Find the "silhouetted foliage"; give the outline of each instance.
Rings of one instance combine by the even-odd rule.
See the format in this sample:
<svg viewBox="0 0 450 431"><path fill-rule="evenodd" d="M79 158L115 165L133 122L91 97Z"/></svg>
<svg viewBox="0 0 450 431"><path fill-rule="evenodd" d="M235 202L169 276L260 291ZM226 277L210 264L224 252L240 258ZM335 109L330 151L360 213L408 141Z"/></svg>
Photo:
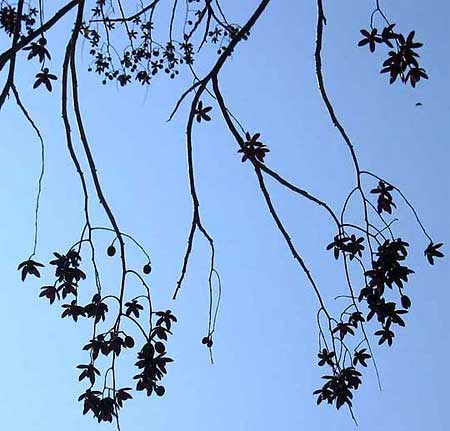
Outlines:
<svg viewBox="0 0 450 431"><path fill-rule="evenodd" d="M347 131L338 118L326 90L322 67L322 46L326 21L322 0L317 0L317 15L315 60L318 88L331 121L337 128L352 160L356 181L338 213L327 203L291 182L269 167L268 146L260 140L261 135L243 127L228 107L219 85L221 69L243 41L251 40L251 30L266 11L271 0L262 0L254 11L242 25L229 22L218 0L187 0L182 12L177 0L169 2L168 38L159 40L154 17L155 10L166 7L161 1L83 0L68 0L49 18L44 16L43 1L0 0L0 27L10 46L0 54L0 70L9 65L8 74L0 96L0 110L9 95L13 95L17 105L37 134L42 145L41 173L36 203L35 236L32 254L17 267L24 282L29 275L40 278L44 265L35 260L37 239L39 200L44 169L44 143L38 128L22 102L14 79L21 52L36 68L33 89L51 91L56 82L61 85L62 116L66 134L67 148L79 177L84 198L84 225L79 238L66 252L56 252L49 263L54 270L54 278L43 285L38 295L54 306L61 301L62 317L75 322L84 319L92 320L92 332L83 348L88 356L85 362L78 365L80 382L86 386L78 401L83 402L83 414L91 413L98 422L115 422L120 429L119 411L132 396L132 387L119 386L116 365L123 350L134 350L136 357L135 370L129 373L129 381L135 380L135 391L164 396L165 388L161 383L172 360L167 354L166 345L176 319L170 310L154 311L149 287L145 277L152 273L151 259L143 246L132 236L123 232L104 193L84 125L78 92L78 75L80 68L76 62L82 39L87 42L90 59L87 69L99 75L102 83L116 82L121 88L136 83L149 86L162 74L174 79L182 71L193 76L193 83L180 97L170 118L176 114L180 105L191 98L186 130L188 173L193 210L188 243L174 297L182 287L197 231L207 239L211 253L209 276L210 304L208 330L201 340L211 354L222 285L215 261L215 244L201 217L192 160L192 129L221 116L237 145L237 151L254 171L269 214L316 296L319 304L317 314L319 347L318 366L329 368L321 388L314 391L318 405L324 401L338 409L345 405L352 411L354 393L362 383L362 370L372 363L377 371L371 340L391 347L399 328L405 327L412 300L405 292L409 278L414 272L407 264L409 243L394 234L392 225L396 219L388 219L402 202L410 209L426 239L425 257L431 265L444 256L441 243L434 242L421 221L413 205L397 187L374 173L363 170ZM274 179L279 185L321 207L329 215L337 233L324 248L332 250L334 258L342 263L348 290L339 299L345 301L340 315L333 316L327 307L323 289L317 283L282 221L266 186L266 178ZM388 19L377 1L367 29L361 30L362 39L355 33L355 43L370 50L383 49L388 53L380 73L389 75L391 84L398 80L413 87L428 76L420 64L415 31L400 33ZM101 232L110 235L111 242L105 253L119 265L121 273L118 291L106 294L100 281L96 237ZM69 16L71 28L61 69L53 60L51 35L46 33ZM96 194L108 220L109 226L96 226L92 224L88 202L90 192L86 182L87 177L93 180ZM196 57L208 46L213 46L214 62L207 74L199 78L194 69ZM94 278L88 281L94 288L86 304L86 293L81 294L78 286L88 278L83 265L90 266ZM142 283L143 294L130 298L126 282L131 276ZM349 199L357 200L363 215L360 219L346 219ZM133 264L141 270L132 269L125 257L130 246L142 251L142 260ZM72 117L82 142L82 152L73 147ZM351 263L359 275L362 287L358 292L350 278ZM133 333L125 333L121 323L129 319L135 329ZM99 356L110 358L109 366L103 370L97 363ZM88 160L88 169L83 171L79 159L82 153ZM380 17L383 27L380 32L373 24ZM377 325L374 332L367 325L372 319ZM45 97L45 91L35 97Z"/></svg>

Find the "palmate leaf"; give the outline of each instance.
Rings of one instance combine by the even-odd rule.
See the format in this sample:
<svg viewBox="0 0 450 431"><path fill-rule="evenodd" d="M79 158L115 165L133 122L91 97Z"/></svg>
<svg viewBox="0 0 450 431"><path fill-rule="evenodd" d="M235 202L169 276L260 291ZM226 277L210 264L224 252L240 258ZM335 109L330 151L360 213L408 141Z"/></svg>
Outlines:
<svg viewBox="0 0 450 431"><path fill-rule="evenodd" d="M40 273L38 269L38 267L44 267L44 265L38 262L31 259L28 260L24 261L19 264L17 269L22 271L21 272L21 280L23 281L26 279L27 275L33 275L39 278L40 278Z"/></svg>
<svg viewBox="0 0 450 431"><path fill-rule="evenodd" d="M58 290L55 286L50 285L48 286L44 286L40 289L42 290L40 294L39 293L39 297L45 297L49 299L51 305L52 304L53 304L56 299L60 300L60 296Z"/></svg>
<svg viewBox="0 0 450 431"><path fill-rule="evenodd" d="M133 389L132 388L126 387L127 388L122 388L117 391L116 393L116 397L117 403L119 407L123 407L123 402L129 399L131 399L133 398L131 394L128 392Z"/></svg>
<svg viewBox="0 0 450 431"><path fill-rule="evenodd" d="M364 367L367 367L366 359L367 360L371 358L371 355L367 353L365 348L362 349L358 351L355 351L352 363L353 363L353 366L355 366L359 363L360 364Z"/></svg>
<svg viewBox="0 0 450 431"><path fill-rule="evenodd" d="M444 243L433 244L435 243L431 242L430 243L427 247L424 252L424 254L427 258L428 262L432 265L434 265L434 258L443 258L444 254L439 250L438 249L442 247Z"/></svg>
<svg viewBox="0 0 450 431"><path fill-rule="evenodd" d="M196 119L199 123L203 120L208 121L212 120L211 119L211 118L208 114L212 109L213 108L209 106L203 107L203 102L199 101L197 108L195 111Z"/></svg>
<svg viewBox="0 0 450 431"><path fill-rule="evenodd" d="M83 370L79 376L79 381L81 381L85 378L89 378L90 382L92 386L95 382L96 375L100 376L100 371L92 364L88 364L86 365L82 364L77 366L77 368Z"/></svg>
<svg viewBox="0 0 450 431"><path fill-rule="evenodd" d="M132 301L130 302L126 302L125 304L126 310L126 314L127 316L131 316L133 314L136 318L140 318L139 317L140 310L143 310L143 306L141 304L140 305L136 299L132 299Z"/></svg>
<svg viewBox="0 0 450 431"><path fill-rule="evenodd" d="M364 37L363 39L359 41L358 46L364 46L368 44L371 52L373 53L375 51L376 43L380 43L384 41L383 40L377 33L377 29L375 28L370 31L370 32L366 30L362 29L360 32Z"/></svg>
<svg viewBox="0 0 450 431"><path fill-rule="evenodd" d="M52 85L51 81L53 80L57 80L57 76L50 73L48 68L44 68L42 71L37 74L36 75L36 80L33 86L34 89L38 88L41 84L44 84L48 91L51 92L52 90Z"/></svg>
<svg viewBox="0 0 450 431"><path fill-rule="evenodd" d="M37 57L38 58L40 63L44 63L46 58L51 59L51 56L49 52L46 47L45 47L47 43L46 39L43 37L38 40L38 42L31 42L30 46L24 48L24 50L26 50L30 51L28 55L27 59L30 60L35 57Z"/></svg>

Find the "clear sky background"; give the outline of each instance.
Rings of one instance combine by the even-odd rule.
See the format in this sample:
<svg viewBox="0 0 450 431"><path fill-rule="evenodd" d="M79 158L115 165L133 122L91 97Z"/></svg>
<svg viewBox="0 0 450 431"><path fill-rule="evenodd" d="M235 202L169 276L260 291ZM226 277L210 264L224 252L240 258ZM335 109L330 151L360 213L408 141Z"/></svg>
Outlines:
<svg viewBox="0 0 450 431"><path fill-rule="evenodd" d="M191 219L191 204L186 173L184 133L186 106L170 124L165 121L188 78L172 82L159 78L147 92L137 85L123 89L101 85L97 76L85 72L90 58L86 47L79 60L85 121L105 191L123 230L137 236L150 252L155 267L149 279L157 308L171 308L179 319L167 348L174 359L164 383L168 392L162 399L138 394L122 411L123 431L172 430L197 431L299 429L348 431L356 428L347 411L317 405L311 392L321 386L322 369L316 366L317 342L315 322L316 302L310 288L290 254L267 211L250 165L241 164L236 145L213 106L213 122L195 128L195 160L202 219L217 243L217 265L223 281L223 298L215 341L215 366L210 365L207 349L199 342L207 330L208 289L207 276L209 258L207 244L197 236L186 282L177 302L171 300L182 260ZM431 78L414 89L398 84L389 87L386 76L378 75L383 56L358 47L359 29L367 27L373 1L324 2L328 20L324 44L324 72L331 99L355 144L362 166L397 184L413 202L436 241L449 244L449 151L448 138L450 63L448 59L450 34L448 2L384 1L384 10L403 33L415 28L418 40L424 42L423 63ZM1 282L0 428L12 431L92 430L113 428L82 416L77 397L84 389L75 366L87 359L81 348L90 336L90 322L75 323L60 319L60 308L38 298L39 287L53 277L48 268L41 279L21 283L16 264L28 257L32 243L34 199L39 168L39 143L11 100L0 117L0 190L2 209L0 214ZM222 89L230 107L249 131L259 132L271 150L266 161L288 178L339 208L355 180L348 151L328 118L316 86L314 71L315 2L273 1L253 31L249 41L240 45L222 73ZM406 287L413 302L406 329L399 331L392 347L375 348L384 391L379 392L374 371L369 367L354 402L360 430L443 431L448 430L448 341L449 267L447 259L430 268L422 254L427 243L408 211L400 204L398 233L411 243L410 266L417 270ZM17 69L24 101L43 131L47 147L47 168L42 199L38 260L48 262L53 251L64 251L78 238L82 223L82 198L78 178L67 153L59 106L59 84L51 95L32 89L35 69ZM342 268L325 249L335 233L325 213L268 182L282 217L328 298L345 288ZM237 21L248 15L258 2L227 2L226 8ZM134 354L124 355L119 386L132 386ZM117 285L116 260L103 259L103 284ZM65 32L53 32L53 67L56 72L60 64ZM92 207L98 224L105 221L99 208ZM107 235L98 238L106 251ZM140 263L138 253L129 259Z"/></svg>

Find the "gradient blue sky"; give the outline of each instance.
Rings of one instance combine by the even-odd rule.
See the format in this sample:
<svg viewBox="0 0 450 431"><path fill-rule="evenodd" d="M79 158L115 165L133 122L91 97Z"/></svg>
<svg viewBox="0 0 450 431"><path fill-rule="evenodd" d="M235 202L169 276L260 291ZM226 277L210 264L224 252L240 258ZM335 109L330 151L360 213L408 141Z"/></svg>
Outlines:
<svg viewBox="0 0 450 431"><path fill-rule="evenodd" d="M317 407L311 394L319 385L323 371L316 366L317 343L315 321L316 302L303 274L299 271L266 210L253 171L239 160L236 145L213 107L213 121L195 130L195 159L202 218L217 244L217 263L224 290L215 343L215 366L210 366L207 351L199 342L206 332L208 299L207 289L208 247L198 235L186 282L177 302L171 300L184 252L191 216L184 147L185 106L172 123L164 122L187 80L158 80L147 93L136 85L125 89L101 86L96 76L84 72L80 82L86 125L105 191L124 231L134 233L151 253L155 268L149 279L157 308L171 308L180 320L167 347L174 361L165 380L166 396L160 399L137 395L122 412L122 429L128 431L179 429L197 431L296 429L342 431L356 429L348 413L325 406ZM448 58L450 34L448 2L385 1L384 9L403 33L415 28L418 40L424 42L423 61L431 79L414 89L397 84L389 87L386 77L378 75L382 56L357 47L360 29L366 27L374 2L349 0L324 3L328 20L324 44L324 73L335 108L355 143L362 167L373 171L400 186L415 205L436 241L450 243L449 220L448 130L450 62ZM113 428L81 415L81 406L76 400L85 386L78 384L76 366L87 358L81 349L90 335L89 324L59 319L60 311L37 297L41 281L21 283L15 267L29 255L33 232L33 200L39 168L39 146L35 136L11 101L1 116L0 166L2 278L0 293L2 340L0 360L0 428L12 431L92 430ZM242 44L224 69L221 84L229 106L249 130L260 132L271 151L267 159L275 170L339 208L354 179L349 154L327 116L316 87L313 65L315 2L273 1L246 44ZM449 260L439 261L435 268L427 265L422 252L427 244L409 212L400 204L398 232L411 242L410 266L417 270L408 286L413 305L405 330L400 331L392 347L375 348L384 391L379 392L373 370L369 369L354 402L361 431L448 429L448 342ZM25 102L43 131L47 147L47 169L42 200L38 260L48 261L53 251L66 249L78 238L82 221L82 198L78 180L66 150L58 97L59 87L50 95L32 91L33 70L18 68L19 84ZM325 214L308 202L302 201L269 182L277 208L327 297L344 288L341 268L324 248L335 233ZM238 21L258 4L252 0L242 6L236 1L225 6ZM116 264L103 258L104 284L117 284ZM120 387L131 385L133 354L125 355ZM64 45L64 37L56 37L52 66L59 69L57 43ZM86 48L79 61L86 70L89 56ZM98 225L105 220L100 210L93 206Z"/></svg>

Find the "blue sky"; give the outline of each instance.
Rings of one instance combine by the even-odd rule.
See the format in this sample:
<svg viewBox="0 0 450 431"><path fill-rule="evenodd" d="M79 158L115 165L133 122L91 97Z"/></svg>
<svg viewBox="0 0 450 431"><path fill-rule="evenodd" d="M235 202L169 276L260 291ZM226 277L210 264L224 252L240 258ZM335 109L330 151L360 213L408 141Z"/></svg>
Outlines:
<svg viewBox="0 0 450 431"><path fill-rule="evenodd" d="M128 431L178 429L201 431L295 429L346 431L355 428L349 413L325 406L317 407L311 392L319 387L323 371L316 366L317 342L315 322L316 302L304 275L300 272L268 214L251 167L240 162L235 142L225 127L213 102L213 121L195 128L195 162L202 217L217 246L217 265L223 281L223 296L215 342L215 366L211 366L206 348L199 342L207 329L209 251L203 238L197 236L186 282L176 302L171 300L182 260L191 219L191 205L186 172L184 130L187 110L185 105L171 123L164 121L189 79L158 80L147 93L136 85L125 89L101 85L97 77L86 72L89 56L86 48L78 61L83 70L80 90L86 125L104 188L123 230L137 236L150 252L154 270L149 279L157 308L171 308L179 319L167 348L174 359L165 382L167 394L160 399L137 394L122 412L122 429ZM346 1L338 3L325 2L327 22L324 45L324 72L331 100L354 142L362 166L399 186L414 204L436 242L450 243L449 222L448 132L450 63L445 55L450 40L447 3L385 2L385 11L403 33L415 28L418 40L424 42L423 61L431 79L415 88L388 84L386 77L378 74L383 57L358 47L359 30L367 26L373 2ZM3 429L33 431L110 429L81 414L81 405L75 400L83 390L75 366L87 358L81 348L89 338L90 324L61 320L59 308L37 298L41 280L20 281L16 266L29 255L33 233L33 198L39 173L39 146L35 136L10 100L0 118L3 142L0 148L0 190L3 205L0 234L2 283L0 291L2 337L0 415ZM314 72L315 2L272 2L247 42L241 45L224 69L220 84L229 106L249 131L260 132L271 151L266 158L271 167L339 209L354 180L351 162L345 146L329 120L316 87ZM369 368L355 400L355 412L362 431L447 429L448 337L449 268L447 259L430 268L422 255L427 243L407 209L399 204L397 232L411 243L410 266L417 270L407 287L413 302L406 329L399 332L392 347L375 348L383 389L380 393L373 369ZM18 84L29 109L41 127L46 142L47 162L40 218L38 259L47 263L54 251L64 251L78 238L82 223L82 198L78 178L66 151L58 97L59 85L51 95L32 91L33 69L18 69ZM277 208L328 299L345 287L342 270L325 248L335 233L326 215L312 204L299 199L268 181ZM100 258L104 269L103 284L118 284L117 260ZM132 385L134 354L127 353L120 369L122 386ZM233 1L227 8L236 19L244 17L258 4L253 0L242 6ZM64 46L64 32L55 31L53 68L58 69L62 57L55 52ZM95 203L91 209L98 225L106 221ZM98 238L100 248L109 245L106 234ZM129 260L140 264L139 255L132 252Z"/></svg>

